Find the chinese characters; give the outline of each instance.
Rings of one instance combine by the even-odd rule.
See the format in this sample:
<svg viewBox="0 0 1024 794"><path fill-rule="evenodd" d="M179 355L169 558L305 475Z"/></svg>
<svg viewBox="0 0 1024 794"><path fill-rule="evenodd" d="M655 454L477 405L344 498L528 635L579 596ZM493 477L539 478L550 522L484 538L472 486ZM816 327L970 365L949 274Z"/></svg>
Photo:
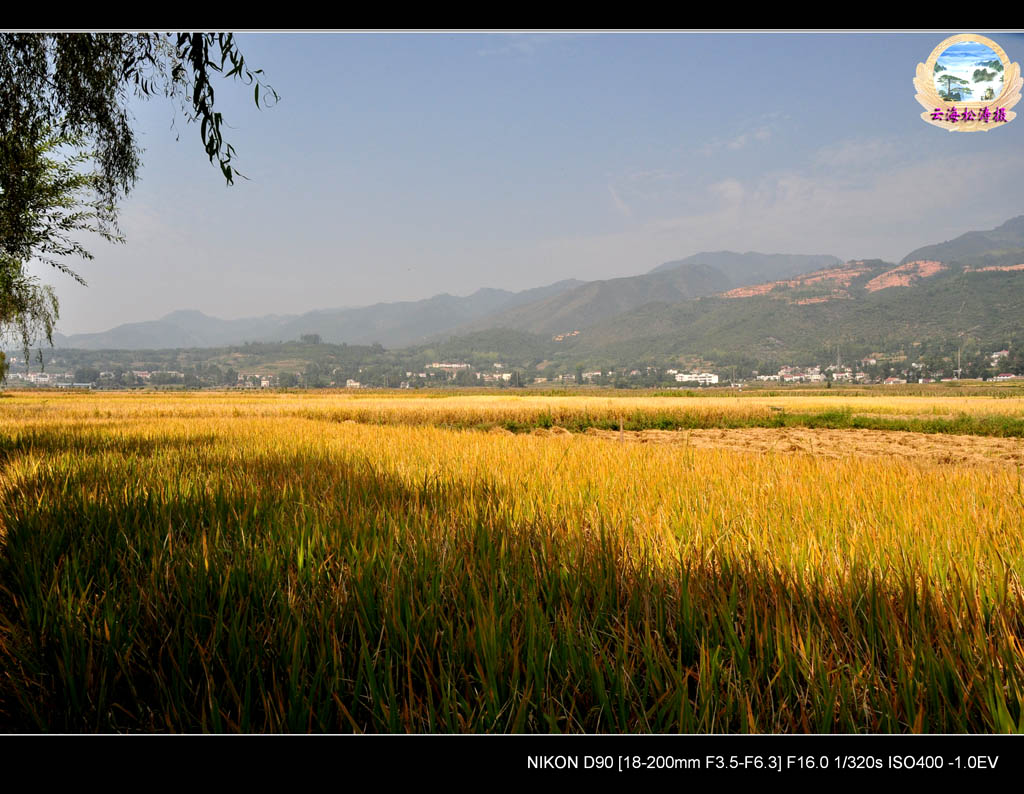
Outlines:
<svg viewBox="0 0 1024 794"><path fill-rule="evenodd" d="M990 110L987 106L976 110L968 107L959 110L954 106L947 109L935 108L930 116L933 121L960 122L966 122L979 121L983 123L998 123L1007 121L1005 108L997 108Z"/></svg>

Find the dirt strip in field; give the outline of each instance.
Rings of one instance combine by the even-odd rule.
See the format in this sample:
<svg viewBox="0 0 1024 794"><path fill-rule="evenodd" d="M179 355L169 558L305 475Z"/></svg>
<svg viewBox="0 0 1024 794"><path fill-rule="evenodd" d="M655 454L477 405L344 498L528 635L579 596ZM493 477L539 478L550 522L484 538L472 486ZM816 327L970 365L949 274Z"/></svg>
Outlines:
<svg viewBox="0 0 1024 794"><path fill-rule="evenodd" d="M1024 466L1024 439L942 434L851 429L774 428L700 429L685 431L669 431L653 430L619 432L590 428L587 435L633 443L672 444L697 448L723 448L736 451L805 453L823 457L841 458L851 456L876 457L894 457L922 462L948 464Z"/></svg>

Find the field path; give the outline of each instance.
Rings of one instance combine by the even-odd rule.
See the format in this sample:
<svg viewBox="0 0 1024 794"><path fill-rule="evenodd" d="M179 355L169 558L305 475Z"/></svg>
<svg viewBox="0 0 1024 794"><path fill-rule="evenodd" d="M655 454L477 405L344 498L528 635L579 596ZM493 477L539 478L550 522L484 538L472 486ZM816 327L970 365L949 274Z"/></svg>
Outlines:
<svg viewBox="0 0 1024 794"><path fill-rule="evenodd" d="M696 448L723 448L736 451L765 453L770 451L812 454L821 457L892 457L939 464L1024 466L1024 439L892 431L849 429L772 428L698 429L683 431L648 430L619 432L590 428L587 435L626 442L687 445Z"/></svg>

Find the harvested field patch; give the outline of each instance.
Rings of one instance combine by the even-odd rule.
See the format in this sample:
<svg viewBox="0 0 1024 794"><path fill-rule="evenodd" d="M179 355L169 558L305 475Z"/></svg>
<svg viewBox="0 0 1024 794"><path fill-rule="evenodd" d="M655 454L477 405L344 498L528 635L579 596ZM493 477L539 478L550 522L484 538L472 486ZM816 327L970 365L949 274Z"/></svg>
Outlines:
<svg viewBox="0 0 1024 794"><path fill-rule="evenodd" d="M701 449L713 448L744 452L795 452L830 458L861 457L896 457L921 463L1024 466L1024 439L889 431L782 428L698 429L687 431L671 431L651 430L622 432L621 437L626 442L685 445ZM616 440L620 439L620 432L590 428L586 435Z"/></svg>

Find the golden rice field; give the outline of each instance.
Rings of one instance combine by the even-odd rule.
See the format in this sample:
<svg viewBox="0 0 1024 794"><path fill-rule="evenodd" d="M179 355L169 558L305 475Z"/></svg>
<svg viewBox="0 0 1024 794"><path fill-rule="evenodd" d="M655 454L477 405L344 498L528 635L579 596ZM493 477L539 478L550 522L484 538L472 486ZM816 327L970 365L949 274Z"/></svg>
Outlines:
<svg viewBox="0 0 1024 794"><path fill-rule="evenodd" d="M36 414L72 416L152 418L233 416L288 417L390 424L423 424L460 426L515 423L529 424L550 419L552 423L567 427L582 421L619 423L643 416L651 418L669 417L702 425L722 421L753 423L762 418L777 420L778 415L847 414L854 416L918 419L994 418L1024 419L1024 389L1009 393L1016 396L892 396L880 388L869 396L844 394L807 396L796 392L782 396L766 396L759 392L706 396L622 396L622 392L599 395L467 394L456 392L376 392L372 391L246 392L11 392L4 397L4 420Z"/></svg>
<svg viewBox="0 0 1024 794"><path fill-rule="evenodd" d="M886 396L682 397L173 393L116 394L29 392L0 398L0 727L29 731L745 732L1024 732L1024 437L1024 398ZM962 458L900 452L903 439L920 437L951 449L998 443L998 454ZM809 437L799 448L735 443L746 433ZM858 454L858 444L887 444L892 454ZM829 454L816 454L815 439L826 435Z"/></svg>

